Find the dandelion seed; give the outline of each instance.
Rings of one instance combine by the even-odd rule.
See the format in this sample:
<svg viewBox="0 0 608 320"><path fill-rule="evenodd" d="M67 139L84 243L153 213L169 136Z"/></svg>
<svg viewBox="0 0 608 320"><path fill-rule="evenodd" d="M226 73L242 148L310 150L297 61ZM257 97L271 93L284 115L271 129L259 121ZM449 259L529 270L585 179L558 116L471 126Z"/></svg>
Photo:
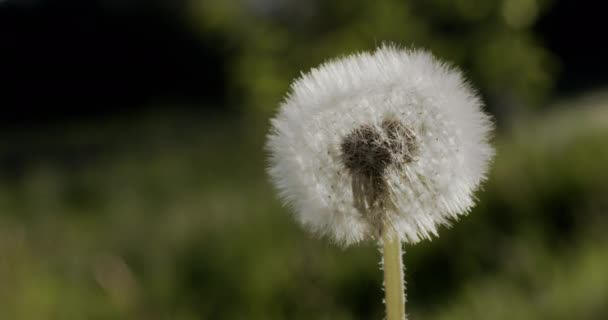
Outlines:
<svg viewBox="0 0 608 320"><path fill-rule="evenodd" d="M295 216L300 223L317 234L324 235L345 246L366 240L376 240L383 245L383 263L387 316L388 320L405 319L405 304L401 241L413 243L436 236L438 228L469 212L474 204L473 194L486 177L489 162L494 152L488 141L493 127L490 117L482 111L482 103L475 92L466 82L459 71L439 61L425 51L399 49L393 46L382 46L373 52L356 54L328 62L304 74L292 84L291 90L273 121L267 144L270 155L269 173L284 202L294 210Z"/></svg>
<svg viewBox="0 0 608 320"><path fill-rule="evenodd" d="M484 179L493 150L487 141L493 125L489 117L481 111L482 103L474 91L464 80L460 73L424 51L399 49L392 46L384 46L371 53L362 53L331 61L303 75L293 83L291 92L272 121L267 147L271 155L269 172L283 200L294 209L298 221L314 232L328 236L344 246L364 240L378 239L384 227L391 227L403 241L413 243L437 235L437 229L469 211L474 205L473 193Z"/></svg>

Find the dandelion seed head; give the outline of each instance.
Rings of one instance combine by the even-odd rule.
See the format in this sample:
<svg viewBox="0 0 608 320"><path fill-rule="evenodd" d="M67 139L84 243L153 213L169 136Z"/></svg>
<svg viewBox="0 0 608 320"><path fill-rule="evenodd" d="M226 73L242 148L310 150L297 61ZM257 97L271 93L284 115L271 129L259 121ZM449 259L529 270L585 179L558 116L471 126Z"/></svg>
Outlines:
<svg viewBox="0 0 608 320"><path fill-rule="evenodd" d="M361 53L328 62L304 74L292 84L291 90L273 119L267 145L270 155L269 174L281 197L293 210L298 221L313 232L330 237L343 246L378 238L384 228L392 228L404 241L413 243L437 235L437 228L469 212L474 204L473 194L485 178L493 150L488 141L493 127L490 117L481 110L483 106L475 91L466 83L459 71L441 62L425 51L409 50L385 45L370 53Z"/></svg>

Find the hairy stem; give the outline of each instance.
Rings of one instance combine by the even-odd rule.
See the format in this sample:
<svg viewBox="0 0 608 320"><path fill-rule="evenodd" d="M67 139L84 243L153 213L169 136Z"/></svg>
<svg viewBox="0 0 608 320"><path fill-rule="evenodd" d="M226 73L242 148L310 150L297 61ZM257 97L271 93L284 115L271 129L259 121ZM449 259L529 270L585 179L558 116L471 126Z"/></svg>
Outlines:
<svg viewBox="0 0 608 320"><path fill-rule="evenodd" d="M383 234L383 259L384 281L386 313L386 320L405 320L405 290L402 257L402 245L398 235L391 232L390 228L387 228Z"/></svg>

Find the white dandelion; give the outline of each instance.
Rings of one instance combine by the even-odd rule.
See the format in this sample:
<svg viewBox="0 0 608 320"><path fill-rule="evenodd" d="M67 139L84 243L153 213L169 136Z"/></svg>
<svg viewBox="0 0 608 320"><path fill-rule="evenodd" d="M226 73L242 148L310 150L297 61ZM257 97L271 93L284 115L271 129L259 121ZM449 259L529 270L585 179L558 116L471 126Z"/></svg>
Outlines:
<svg viewBox="0 0 608 320"><path fill-rule="evenodd" d="M493 150L488 141L493 127L490 117L482 111L483 103L457 70L438 60L425 51L401 49L385 45L370 53L361 53L328 62L303 75L292 84L291 90L273 121L267 144L270 155L270 175L284 202L292 208L298 221L307 228L318 234L328 236L341 245L349 245L366 240L384 241L386 255L387 242L395 243L399 262L396 272L401 272L401 241L411 243L437 236L438 227L446 225L470 211L474 204L474 193L486 176ZM385 276L389 260L385 255Z"/></svg>

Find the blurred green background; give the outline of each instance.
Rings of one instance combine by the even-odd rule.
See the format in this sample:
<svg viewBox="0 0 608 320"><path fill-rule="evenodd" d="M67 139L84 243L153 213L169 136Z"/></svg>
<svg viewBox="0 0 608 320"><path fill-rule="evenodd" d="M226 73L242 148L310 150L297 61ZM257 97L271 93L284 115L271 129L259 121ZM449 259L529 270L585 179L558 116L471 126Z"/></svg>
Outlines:
<svg viewBox="0 0 608 320"><path fill-rule="evenodd" d="M264 142L269 120L295 76L329 58L373 48L386 41L430 49L438 56L457 64L480 90L497 122L495 162L474 211L449 229L443 228L438 239L405 248L409 319L608 319L608 92L602 89L607 81L588 70L606 70L605 63L591 67L562 49L581 40L560 34L569 6L548 0L315 1L261 0L100 1L94 2L0 0L0 23L4 23L3 67L11 85L3 88L0 106L4 106L0 142L0 319L383 319L383 309L378 249L372 243L342 250L301 230L276 198L265 174ZM597 38L595 52L583 51L590 60L598 56ZM579 28L589 18L578 15Z"/></svg>

